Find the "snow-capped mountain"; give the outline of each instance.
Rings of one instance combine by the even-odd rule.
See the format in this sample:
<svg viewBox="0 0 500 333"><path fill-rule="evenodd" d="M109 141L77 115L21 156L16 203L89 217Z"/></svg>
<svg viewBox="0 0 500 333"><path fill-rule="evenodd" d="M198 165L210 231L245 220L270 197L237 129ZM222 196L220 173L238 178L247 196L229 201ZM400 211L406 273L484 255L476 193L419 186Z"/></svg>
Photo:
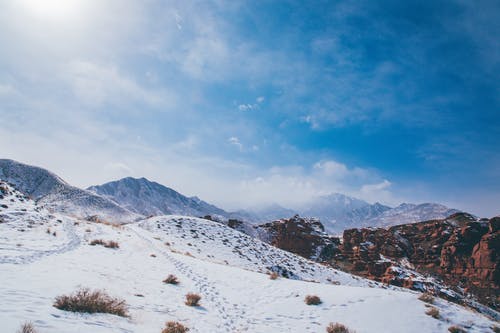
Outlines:
<svg viewBox="0 0 500 333"><path fill-rule="evenodd" d="M227 212L196 197L187 197L170 188L155 182L150 181L145 178L136 178L129 177L107 183L102 185L90 186L88 190L105 197L124 207L129 210L146 216L157 215L166 215L171 214L193 216L218 215L223 216L228 216Z"/></svg>
<svg viewBox="0 0 500 333"><path fill-rule="evenodd" d="M334 233L342 232L345 229L358 227L364 221L373 218L390 209L391 208L378 203L370 204L365 201L338 193L334 193L329 195L317 197L304 208L299 211L302 216L319 218L325 227L327 231Z"/></svg>
<svg viewBox="0 0 500 333"><path fill-rule="evenodd" d="M297 212L304 217L314 217L319 219L327 231L334 234L341 234L345 229L367 227L389 227L395 225L445 218L460 211L455 209L451 209L443 205L435 203L412 204L406 203L400 205L394 208L378 203L371 204L365 201L338 193L334 193L329 195L317 197L302 207L292 210L278 206L274 212L272 205L265 211L265 215L259 214L259 211L252 212L258 222L265 222L269 221L265 217L280 216L280 214L288 213L288 215L282 215L280 218L293 216L293 212ZM279 219L278 217L272 219Z"/></svg>
<svg viewBox="0 0 500 333"><path fill-rule="evenodd" d="M0 179L6 181L15 185L17 189L36 200L38 204L52 210L84 218L95 216L108 221L117 223L130 222L135 220L141 217L108 199L91 192L70 185L53 173L43 168L28 165L8 159L0 159Z"/></svg>
<svg viewBox="0 0 500 333"><path fill-rule="evenodd" d="M454 209L452 209L440 204L434 203L413 204L407 203L402 204L389 210L384 211L379 215L364 221L364 226L383 227L387 227L402 224L404 224L439 219L443 219L461 211Z"/></svg>

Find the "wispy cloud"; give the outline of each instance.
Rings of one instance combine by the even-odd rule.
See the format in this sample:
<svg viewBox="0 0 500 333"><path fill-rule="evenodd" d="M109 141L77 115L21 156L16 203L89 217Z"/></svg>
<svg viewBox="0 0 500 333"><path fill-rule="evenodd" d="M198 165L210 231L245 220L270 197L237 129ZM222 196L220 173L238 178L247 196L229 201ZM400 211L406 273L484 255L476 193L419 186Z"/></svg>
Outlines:
<svg viewBox="0 0 500 333"><path fill-rule="evenodd" d="M96 107L105 104L125 104L133 102L137 102L144 103L153 107L157 107L164 106L165 103L172 103L174 98L167 93L145 88L138 83L133 79L123 74L113 65L103 66L88 61L76 60L69 63L65 68L65 78L71 85L75 96L80 99L83 103Z"/></svg>

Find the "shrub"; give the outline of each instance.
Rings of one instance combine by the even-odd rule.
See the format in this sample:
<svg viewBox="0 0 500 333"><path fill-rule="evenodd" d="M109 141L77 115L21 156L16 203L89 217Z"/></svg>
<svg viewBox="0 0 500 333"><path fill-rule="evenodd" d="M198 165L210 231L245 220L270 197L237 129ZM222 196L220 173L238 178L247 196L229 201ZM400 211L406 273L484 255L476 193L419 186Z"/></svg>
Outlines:
<svg viewBox="0 0 500 333"><path fill-rule="evenodd" d="M189 306L198 306L201 298L201 296L197 294L193 293L189 293L184 297L186 297L186 301L185 304Z"/></svg>
<svg viewBox="0 0 500 333"><path fill-rule="evenodd" d="M106 243L101 239L95 239L93 240L88 244L92 246L99 245L103 245Z"/></svg>
<svg viewBox="0 0 500 333"><path fill-rule="evenodd" d="M119 248L119 243L115 241L109 241L103 245L105 246L103 247L110 248Z"/></svg>
<svg viewBox="0 0 500 333"><path fill-rule="evenodd" d="M327 333L355 333L355 332L349 329L344 325L339 323L330 323L327 327L326 329Z"/></svg>
<svg viewBox="0 0 500 333"><path fill-rule="evenodd" d="M101 239L95 239L90 242L89 245L93 246L97 245L101 245L107 248L119 248L119 243L115 241L104 241Z"/></svg>
<svg viewBox="0 0 500 333"><path fill-rule="evenodd" d="M25 322L17 332L18 333L37 333L37 332L34 326L31 322Z"/></svg>
<svg viewBox="0 0 500 333"><path fill-rule="evenodd" d="M165 324L166 325L164 329L163 329L161 333L184 333L190 330L186 327L180 323L172 321L170 321Z"/></svg>
<svg viewBox="0 0 500 333"><path fill-rule="evenodd" d="M308 305L318 305L322 303L321 299L318 296L314 295L307 295L305 298L305 303Z"/></svg>
<svg viewBox="0 0 500 333"><path fill-rule="evenodd" d="M455 325L448 327L448 331L452 333L466 333L466 331L460 327Z"/></svg>
<svg viewBox="0 0 500 333"><path fill-rule="evenodd" d="M418 299L424 302L431 304L433 304L435 299L433 295L429 293L423 293Z"/></svg>
<svg viewBox="0 0 500 333"><path fill-rule="evenodd" d="M279 276L277 272L271 272L269 276L270 279L272 280L276 280Z"/></svg>
<svg viewBox="0 0 500 333"><path fill-rule="evenodd" d="M440 314L438 309L434 307L431 307L428 311L424 312L428 315L436 319L439 319Z"/></svg>
<svg viewBox="0 0 500 333"><path fill-rule="evenodd" d="M169 274L163 281L163 283L177 285L179 282L178 278L174 275L173 274Z"/></svg>
<svg viewBox="0 0 500 333"><path fill-rule="evenodd" d="M93 313L108 313L124 317L128 317L127 310L127 306L124 300L110 296L104 291L98 290L92 291L87 288L83 288L70 295L63 295L56 298L53 306L61 310L74 312Z"/></svg>
<svg viewBox="0 0 500 333"><path fill-rule="evenodd" d="M500 327L498 326L492 326L491 328L494 333L500 333Z"/></svg>

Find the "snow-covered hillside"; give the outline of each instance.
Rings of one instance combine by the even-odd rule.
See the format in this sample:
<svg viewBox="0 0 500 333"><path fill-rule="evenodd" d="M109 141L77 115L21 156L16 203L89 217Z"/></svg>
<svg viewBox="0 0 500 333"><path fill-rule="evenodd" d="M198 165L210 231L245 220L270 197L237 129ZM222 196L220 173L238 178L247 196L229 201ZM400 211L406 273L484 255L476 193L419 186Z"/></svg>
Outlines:
<svg viewBox="0 0 500 333"><path fill-rule="evenodd" d="M0 316L3 332L15 332L25 321L32 321L38 333L105 332L123 332L160 333L165 321L176 320L189 327L191 332L253 332L257 333L278 332L324 332L328 322L340 322L358 332L448 332L449 326L458 325L466 328L467 332L492 332L493 322L479 314L442 300L437 300L433 306L440 311L440 318L436 319L425 314L428 305L418 299L419 293L384 287L308 261L254 240L219 223L181 216L170 216L150 218L139 223L117 226L80 220L57 213L51 213L3 182L0 203ZM107 314L77 314L56 309L52 305L57 296L71 293L80 287L106 290L110 295L124 299L129 307L129 319ZM298 280L281 278L272 281L265 273L274 266L284 267L294 272ZM184 295L189 292L198 293L202 298L198 308L184 305ZM95 239L118 241L119 248L112 249L88 244ZM311 294L318 295L324 303L314 306L304 304L304 297ZM181 282L177 285L168 285L161 281L169 274L175 274ZM322 283L305 281L314 280Z"/></svg>
<svg viewBox="0 0 500 333"><path fill-rule="evenodd" d="M168 187L148 180L144 178L139 179L128 177L122 179L104 184L89 187L88 190L103 196L132 211L146 216L172 214L178 214L192 216L217 215L227 216L228 213L221 209L205 202L196 197L187 197Z"/></svg>
<svg viewBox="0 0 500 333"><path fill-rule="evenodd" d="M91 216L97 216L102 219L118 223L130 222L136 220L141 217L139 214L133 213L108 199L90 192L70 185L51 172L42 168L28 165L11 160L5 159L0 159L0 179L14 184L19 191L37 200L40 206L44 206L52 210L83 218Z"/></svg>

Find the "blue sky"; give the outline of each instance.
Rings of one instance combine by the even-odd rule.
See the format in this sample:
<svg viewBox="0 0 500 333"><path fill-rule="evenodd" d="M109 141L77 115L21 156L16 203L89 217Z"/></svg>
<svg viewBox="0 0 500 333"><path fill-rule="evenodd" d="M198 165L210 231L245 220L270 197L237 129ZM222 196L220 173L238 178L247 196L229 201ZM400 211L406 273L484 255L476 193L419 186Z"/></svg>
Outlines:
<svg viewBox="0 0 500 333"><path fill-rule="evenodd" d="M86 186L128 176L143 176L230 209L275 202L287 206L301 205L317 195L336 192L393 205L403 202L439 202L484 216L500 214L500 122L499 65L500 5L497 1L204 1L196 2L176 1L19 0L0 3L0 149L2 156L47 167L75 185Z"/></svg>

